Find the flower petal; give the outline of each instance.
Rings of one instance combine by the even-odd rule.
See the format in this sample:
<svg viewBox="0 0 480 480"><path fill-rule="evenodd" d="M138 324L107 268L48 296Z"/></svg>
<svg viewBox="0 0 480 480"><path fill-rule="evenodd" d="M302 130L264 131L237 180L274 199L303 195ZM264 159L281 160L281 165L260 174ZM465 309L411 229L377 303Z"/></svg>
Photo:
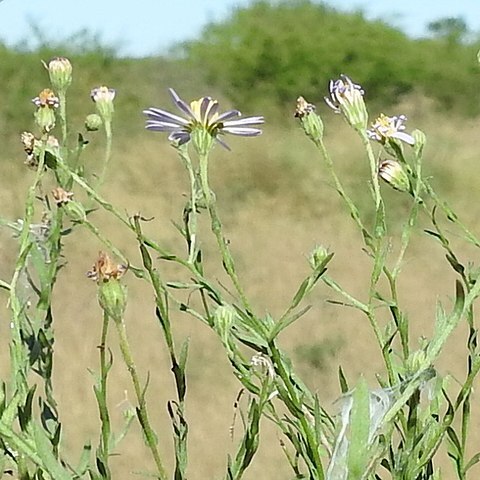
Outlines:
<svg viewBox="0 0 480 480"><path fill-rule="evenodd" d="M182 145L190 141L191 136L189 132L184 130L180 131L173 132L168 136L169 141L175 142L179 145Z"/></svg>
<svg viewBox="0 0 480 480"><path fill-rule="evenodd" d="M183 128L182 128L175 124L168 124L164 122L160 122L152 121L148 120L146 124L145 128L149 130L156 131L172 132L177 131L183 130L184 131L189 131Z"/></svg>
<svg viewBox="0 0 480 480"><path fill-rule="evenodd" d="M182 126L188 125L188 121L181 117L166 111L157 108L151 107L151 108L144 110L143 113L148 116L149 119L159 121L166 121L170 123L174 122Z"/></svg>
<svg viewBox="0 0 480 480"><path fill-rule="evenodd" d="M253 128L241 127L225 127L220 131L227 133L229 133L233 135L244 136L257 136L261 134L263 130Z"/></svg>
<svg viewBox="0 0 480 480"><path fill-rule="evenodd" d="M243 126L254 125L263 124L264 122L264 117L260 116L256 116L258 117L247 117L236 120L226 121L223 122L224 127L230 127Z"/></svg>
<svg viewBox="0 0 480 480"><path fill-rule="evenodd" d="M415 142L414 138L410 135L404 132L397 132L392 134L391 133L390 137L395 138L399 140L403 141L408 144L413 146L415 143Z"/></svg>
<svg viewBox="0 0 480 480"><path fill-rule="evenodd" d="M218 116L216 121L219 122L224 122L234 118L240 117L241 116L241 112L237 110L231 110L223 113Z"/></svg>
<svg viewBox="0 0 480 480"><path fill-rule="evenodd" d="M169 88L169 91L173 99L176 106L190 118L193 120L195 119L195 116L188 104L179 97L173 88Z"/></svg>

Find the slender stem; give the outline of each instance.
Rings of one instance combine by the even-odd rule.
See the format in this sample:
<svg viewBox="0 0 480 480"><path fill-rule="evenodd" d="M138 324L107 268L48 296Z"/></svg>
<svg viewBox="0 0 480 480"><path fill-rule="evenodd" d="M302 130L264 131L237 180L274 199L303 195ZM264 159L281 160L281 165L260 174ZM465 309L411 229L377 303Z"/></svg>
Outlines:
<svg viewBox="0 0 480 480"><path fill-rule="evenodd" d="M67 141L67 137L68 131L67 133L66 106L66 92L58 90L58 94L59 100L58 116L60 119L60 123L62 135L62 145L65 150L66 148Z"/></svg>
<svg viewBox="0 0 480 480"><path fill-rule="evenodd" d="M367 156L369 161L371 177L373 188L377 216L381 208L382 200L380 190L378 175L378 163L373 151L370 141L364 132L360 136L367 152Z"/></svg>
<svg viewBox="0 0 480 480"><path fill-rule="evenodd" d="M217 244L221 253L225 269L230 277L244 307L248 312L252 312L252 309L237 275L235 268L234 261L230 252L227 242L223 236L221 223L218 214L211 192L208 181L208 155L204 154L199 154L200 172L200 180L203 193L211 221L211 227L217 241Z"/></svg>
<svg viewBox="0 0 480 480"><path fill-rule="evenodd" d="M145 435L145 439L154 459L159 474L159 478L163 480L167 480L167 474L159 453L156 436L151 426L148 414L146 403L145 393L142 388L136 366L134 362L129 343L125 324L123 318L114 320L119 338L119 343L123 358L131 377L138 403L137 412L141 426Z"/></svg>
<svg viewBox="0 0 480 480"><path fill-rule="evenodd" d="M197 224L196 185L197 185L195 172L189 155L187 149L183 149L178 151L184 163L189 175L190 189L190 213L188 216L188 222L186 222L186 228L188 228L187 236L189 253L188 258L188 262L192 264L194 263L196 252Z"/></svg>
<svg viewBox="0 0 480 480"><path fill-rule="evenodd" d="M105 180L108 167L110 162L112 149L112 133L111 122L107 120L104 120L104 127L106 142L105 152L103 164L101 173L98 178L97 184L95 189L98 190L103 184Z"/></svg>
<svg viewBox="0 0 480 480"><path fill-rule="evenodd" d="M467 240L475 246L480 248L480 241L475 236L457 217L446 202L442 201L438 196L428 181L424 180L423 179L422 184L425 189L437 206L443 211L447 218L457 225L463 232Z"/></svg>
<svg viewBox="0 0 480 480"><path fill-rule="evenodd" d="M328 171L331 176L333 180L337 191L346 204L349 209L351 216L361 231L367 241L371 237L361 219L358 210L353 202L346 192L340 180L335 171L333 163L329 154L322 139L319 139L314 142L317 147L318 147L325 162L327 166Z"/></svg>
<svg viewBox="0 0 480 480"><path fill-rule="evenodd" d="M110 438L111 433L109 412L107 406L107 386L108 374L110 367L107 363L106 346L106 342L109 324L109 315L104 311L101 337L101 341L99 346L100 356L100 390L97 394L101 397L97 399L98 403L101 423L101 428L100 453L104 466L107 471L108 478L111 478L108 463L109 458Z"/></svg>
<svg viewBox="0 0 480 480"><path fill-rule="evenodd" d="M324 476L320 454L320 450L315 433L305 414L299 414L292 409L290 411L299 421L306 439L308 447L308 453L314 466L316 475L319 480L323 480ZM270 347L271 355L274 362L275 368L283 382L288 392L290 399L285 403L287 407L292 403L293 403L298 411L302 413L302 402L297 395L294 385L292 384L290 376L286 370L283 363L280 352L273 341L269 345Z"/></svg>

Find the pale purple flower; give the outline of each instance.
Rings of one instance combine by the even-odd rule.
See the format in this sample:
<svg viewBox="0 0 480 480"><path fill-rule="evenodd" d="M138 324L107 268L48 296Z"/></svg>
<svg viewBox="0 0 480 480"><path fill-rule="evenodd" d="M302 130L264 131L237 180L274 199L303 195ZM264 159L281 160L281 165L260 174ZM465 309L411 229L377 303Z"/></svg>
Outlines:
<svg viewBox="0 0 480 480"><path fill-rule="evenodd" d="M333 109L337 113L342 113L342 106L352 104L360 97L364 96L364 91L360 85L353 83L351 79L343 73L338 80L330 80L329 85L329 89L330 97L323 97L328 106Z"/></svg>
<svg viewBox="0 0 480 480"><path fill-rule="evenodd" d="M201 129L207 132L226 148L230 148L219 138L219 135L228 134L243 136L259 136L263 131L254 127L264 123L264 116L258 116L241 118L241 113L237 110L232 110L219 114L218 110L219 106L218 101L208 97L203 97L188 104L180 98L171 87L169 91L175 104L185 117L179 116L158 108L151 107L142 112L147 116L146 128L153 131L170 132L168 139L178 145L182 145L190 141L192 132L197 129Z"/></svg>
<svg viewBox="0 0 480 480"><path fill-rule="evenodd" d="M342 74L339 79L334 81L330 79L329 88L330 97L324 97L326 104L333 109L335 113L342 114L351 125L358 130L365 130L368 120L368 115L363 97L364 91L360 85L353 83L351 79L346 75Z"/></svg>
<svg viewBox="0 0 480 480"><path fill-rule="evenodd" d="M404 131L406 127L404 124L407 119L408 118L404 115L389 117L383 114L381 114L367 131L367 134L370 139L385 144L390 139L396 139L404 142L410 145L414 145L415 141L413 137Z"/></svg>

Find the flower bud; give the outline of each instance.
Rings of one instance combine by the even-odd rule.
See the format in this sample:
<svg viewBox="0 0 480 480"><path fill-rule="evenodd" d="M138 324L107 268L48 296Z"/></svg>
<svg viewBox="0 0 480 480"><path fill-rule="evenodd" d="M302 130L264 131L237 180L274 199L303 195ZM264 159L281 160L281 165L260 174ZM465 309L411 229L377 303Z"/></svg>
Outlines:
<svg viewBox="0 0 480 480"><path fill-rule="evenodd" d="M99 284L98 297L101 308L115 321L121 321L127 304L127 291L125 286L120 283L116 278L109 281Z"/></svg>
<svg viewBox="0 0 480 480"><path fill-rule="evenodd" d="M80 223L86 221L86 213L85 209L81 203L73 200L73 192L66 192L62 187L58 187L52 190L52 195L57 206L62 207L64 211L70 219L74 222L78 222Z"/></svg>
<svg viewBox="0 0 480 480"><path fill-rule="evenodd" d="M236 316L236 312L233 306L229 305L220 305L215 312L214 317L214 327L217 332L220 336L224 344L228 345L228 339L230 335L230 330Z"/></svg>
<svg viewBox="0 0 480 480"><path fill-rule="evenodd" d="M308 103L301 95L297 100L297 104L295 113L295 117L299 118L302 127L305 133L311 140L315 142L322 139L324 130L323 123L319 115L315 114L315 105Z"/></svg>
<svg viewBox="0 0 480 480"><path fill-rule="evenodd" d="M48 71L51 84L56 91L64 93L70 85L72 81L72 66L70 62L67 58L60 57L56 57L49 62L47 66L44 62L44 64Z"/></svg>
<svg viewBox="0 0 480 480"><path fill-rule="evenodd" d="M424 350L419 350L410 354L408 358L406 363L407 365L407 369L408 373L414 374L421 370L425 369L428 365L428 361L426 353Z"/></svg>
<svg viewBox="0 0 480 480"><path fill-rule="evenodd" d="M323 265L330 255L328 249L322 246L316 246L310 255L308 259L309 263L313 270L317 270L319 268L323 267Z"/></svg>
<svg viewBox="0 0 480 480"><path fill-rule="evenodd" d="M415 142L414 145L414 151L417 158L422 156L424 147L426 143L426 136L424 132L418 129L415 129L412 133L412 137L413 137Z"/></svg>
<svg viewBox="0 0 480 480"><path fill-rule="evenodd" d="M111 122L114 110L113 100L115 99L116 91L105 86L100 86L102 87L94 88L91 92L91 98L94 102L98 113L104 122Z"/></svg>
<svg viewBox="0 0 480 480"><path fill-rule="evenodd" d="M384 160L380 165L378 170L378 174L385 182L389 184L395 189L400 191L407 192L411 191L410 181L407 174L402 166L399 162L392 160Z"/></svg>
<svg viewBox="0 0 480 480"><path fill-rule="evenodd" d="M88 114L85 120L85 127L87 131L98 131L102 125L102 118L97 114Z"/></svg>

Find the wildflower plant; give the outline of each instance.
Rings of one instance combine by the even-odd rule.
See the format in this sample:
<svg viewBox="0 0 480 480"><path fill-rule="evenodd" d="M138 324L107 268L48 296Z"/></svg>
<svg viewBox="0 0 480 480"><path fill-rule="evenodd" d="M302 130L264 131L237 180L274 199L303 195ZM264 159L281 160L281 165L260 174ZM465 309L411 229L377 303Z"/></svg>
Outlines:
<svg viewBox="0 0 480 480"><path fill-rule="evenodd" d="M225 479L242 479L258 453L264 421L276 427L285 456L286 477L337 480L385 478L400 479L440 479L435 457L444 445L453 461L456 478L466 479L470 469L480 460L480 453L471 453L469 443L473 385L480 369L474 304L480 293L478 271L462 263L451 245L439 217L443 215L466 241L478 248L480 242L439 197L421 170L426 137L420 130L405 132L405 115L381 116L369 126L363 88L344 75L330 83L327 104L355 130L365 150L366 176L371 187L373 215L356 204L339 176L325 144L326 128L314 105L299 96L295 113L302 129L318 150L319 155L359 233L370 262L370 277L361 297L349 292L327 271L335 251L315 245L306 263L307 272L282 314L275 317L255 310L223 227L209 177L211 151L217 144L228 149L224 135L255 137L261 134L262 116L243 117L237 109L220 113L218 102L208 96L187 103L171 88L170 93L180 115L155 107L145 108L147 130L166 133L187 173L189 193L177 229L184 243L182 254L164 247L161 238L144 232L147 219L141 213L125 214L100 193L111 159L116 90L103 86L90 91L96 111L86 118L86 132L95 132L103 126L105 153L99 177L87 171L83 157L88 145L81 134L72 146L66 106L73 69L68 59L57 58L46 64L51 84L34 99L36 133L24 132L21 137L31 177L21 220L1 219L1 226L9 229L19 245L10 280L0 279L0 288L7 298L10 315L10 378L2 383L0 394L0 466L19 478L48 478L59 480L76 478L115 479L116 447L130 434L133 421L138 424L151 459L150 466L131 466L159 479L185 479L195 467L188 464L189 424L186 408L189 340L178 341L174 317L182 314L212 330L241 388L236 403L243 420L239 443L225 462ZM74 463L65 456L63 431L53 383L55 323L60 315L53 303L59 270L65 266L63 243L82 228L91 234L102 246L86 276L91 279L99 303L99 357L94 389L99 419L98 439L86 439L80 462ZM323 288L335 297L338 308L357 309L369 324L384 366L377 374L378 385L368 385L365 379L348 379L339 369L339 401L332 407L303 383L278 337L309 310L305 297L316 288ZM408 316L398 296L399 278L419 217L432 223L427 233L445 252L447 261L458 276L450 307L438 305L434 333L414 347ZM162 347L167 353L176 393L163 410L147 402L149 383L143 366L137 365L129 334L128 283L138 280L155 300L155 315L164 338ZM448 339L462 321L468 325L466 373L456 396L435 367ZM113 359L109 342L116 341L134 392L134 406L120 426L113 424L108 390ZM397 250L392 250L386 219L389 212L383 198L383 188L393 187L410 202ZM96 223L94 210L102 210L113 219L139 251L140 265L131 260ZM207 270L202 249L202 221L210 227L229 285L220 284ZM164 414L170 418L174 452L172 460L164 449L152 418ZM164 275L164 262L174 263L183 274L173 281ZM43 186L53 184L49 195ZM146 343L144 348L160 348ZM379 312L388 312L387 320Z"/></svg>

